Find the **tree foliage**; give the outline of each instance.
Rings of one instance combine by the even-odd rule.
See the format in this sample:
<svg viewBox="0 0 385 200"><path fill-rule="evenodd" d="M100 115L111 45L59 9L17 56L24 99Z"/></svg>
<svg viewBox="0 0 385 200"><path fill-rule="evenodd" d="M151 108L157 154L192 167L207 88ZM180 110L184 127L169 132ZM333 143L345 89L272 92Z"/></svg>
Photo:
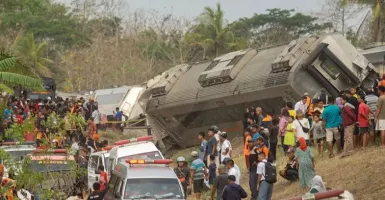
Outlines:
<svg viewBox="0 0 385 200"><path fill-rule="evenodd" d="M284 10L276 8L274 9L268 9L266 14L256 14L249 18L241 18L240 20L236 21L231 24L236 36L247 38L247 39L251 46L262 47L272 45L285 43L291 40L307 34L312 34L323 31L326 28L331 27L331 23L320 24L316 23L317 18L299 13L294 13L294 10Z"/></svg>

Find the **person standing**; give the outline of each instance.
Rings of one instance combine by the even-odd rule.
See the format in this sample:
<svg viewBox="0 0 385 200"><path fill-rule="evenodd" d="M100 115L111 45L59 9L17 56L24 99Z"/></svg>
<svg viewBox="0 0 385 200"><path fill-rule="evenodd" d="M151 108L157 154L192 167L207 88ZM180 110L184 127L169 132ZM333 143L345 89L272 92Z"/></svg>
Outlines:
<svg viewBox="0 0 385 200"><path fill-rule="evenodd" d="M240 200L247 197L247 193L245 191L240 185L236 183L236 177L233 175L229 175L228 178L228 184L223 190L222 199L225 200Z"/></svg>
<svg viewBox="0 0 385 200"><path fill-rule="evenodd" d="M243 138L245 138L244 145L244 155L247 169L249 170L250 168L249 155L250 157L250 150L248 145L248 141L251 140L252 140L252 138L250 134L250 130L249 129L245 129L244 133L245 137Z"/></svg>
<svg viewBox="0 0 385 200"><path fill-rule="evenodd" d="M208 140L206 153L206 157L207 163L210 159L210 155L216 156L215 157L215 162L218 166L219 165L218 152L216 146L217 148L217 143L218 143L214 135L214 130L210 129L209 128L208 135Z"/></svg>
<svg viewBox="0 0 385 200"><path fill-rule="evenodd" d="M309 145L309 132L310 126L309 122L307 118L304 118L304 112L303 114L302 110L297 110L297 118L298 119L294 120L292 128L297 140L302 137L306 140L307 145ZM298 147L298 142L297 145Z"/></svg>
<svg viewBox="0 0 385 200"><path fill-rule="evenodd" d="M262 109L261 107L257 107L256 110L256 116L255 121L258 126L262 126L262 122L264 117L263 118Z"/></svg>
<svg viewBox="0 0 385 200"><path fill-rule="evenodd" d="M359 113L358 120L360 136L360 140L356 141L358 142L362 141L362 149L364 149L367 147L369 138L369 116L370 110L368 106L366 105L364 101L365 101L364 96L359 95L358 97L359 107ZM361 143L359 143L355 145L357 146L361 146Z"/></svg>
<svg viewBox="0 0 385 200"><path fill-rule="evenodd" d="M375 145L376 132L375 129L374 115L376 112L376 106L378 99L378 98L373 92L372 88L368 88L366 94L365 99L370 110L370 117L369 115L370 122L369 126L370 132L370 138L372 145Z"/></svg>
<svg viewBox="0 0 385 200"><path fill-rule="evenodd" d="M199 152L194 151L190 153L192 154L191 155L194 160L193 161L190 170L191 177L190 181L190 185L193 185L193 191L196 199L201 199L201 194L204 186L205 170L205 166L202 160L199 158L198 153Z"/></svg>
<svg viewBox="0 0 385 200"><path fill-rule="evenodd" d="M208 167L206 152L207 148L207 143L208 143L206 139L205 141L205 132L199 132L198 135L198 140L200 143L200 149L199 158L204 162L206 167Z"/></svg>
<svg viewBox="0 0 385 200"><path fill-rule="evenodd" d="M286 147L288 149L296 146L296 140L295 133L293 131L293 124L294 118L293 116L289 116L288 119L288 123L286 129L285 127L286 132L284 138L284 144Z"/></svg>
<svg viewBox="0 0 385 200"><path fill-rule="evenodd" d="M314 114L313 117L314 122L311 129L310 130L313 134L314 141L316 141L313 143L318 145L318 154L322 156L320 157L323 157L323 151L324 141L326 137L325 132L322 125L322 121L320 121L320 118L318 114Z"/></svg>
<svg viewBox="0 0 385 200"><path fill-rule="evenodd" d="M358 111L359 105L356 97L352 95L354 94L349 90L347 90L346 92L345 90L345 95L349 98L348 102L352 105L353 105L355 109L355 113L356 119L355 121L357 122L358 118ZM355 146L356 142L355 141L357 140L359 133L359 128L357 124L356 123L355 128L353 134L353 147L354 149L358 147Z"/></svg>
<svg viewBox="0 0 385 200"><path fill-rule="evenodd" d="M123 116L124 116L122 111L119 110L119 107L117 107L116 106L115 111L112 112L116 115L114 117L116 121L115 128L121 130L122 134L123 133L124 127Z"/></svg>
<svg viewBox="0 0 385 200"><path fill-rule="evenodd" d="M249 139L248 142L248 146L250 150L249 161L250 165L249 172L249 186L251 193L251 198L252 200L256 200L258 196L257 185L258 176L257 175L257 169L258 159L257 148L255 144L254 143L253 139Z"/></svg>
<svg viewBox="0 0 385 200"><path fill-rule="evenodd" d="M227 134L226 132L222 132L218 135L220 135L220 140L222 144L221 151L221 159L220 163L222 163L225 158L231 158L232 148L230 141L227 138Z"/></svg>
<svg viewBox="0 0 385 200"><path fill-rule="evenodd" d="M288 152L287 151L287 147L284 143L285 136L286 132L286 129L288 125L289 112L288 111L286 108L282 108L281 111L281 115L279 121L279 133L278 135L281 139L281 145L283 149L284 153Z"/></svg>
<svg viewBox="0 0 385 200"><path fill-rule="evenodd" d="M274 164L276 160L276 154L278 139L278 135L279 129L278 125L279 123L279 119L276 117L274 117L270 126L269 127L269 134L270 132L269 139L269 151L271 156L271 160L272 160Z"/></svg>
<svg viewBox="0 0 385 200"><path fill-rule="evenodd" d="M351 151L352 153L354 148L353 145L353 136L356 120L356 116L354 110L355 109L353 105L348 102L348 97L342 94L341 98L341 102L344 106L342 110L342 123L344 130L344 147L343 151L342 158L346 156L350 155Z"/></svg>
<svg viewBox="0 0 385 200"><path fill-rule="evenodd" d="M107 173L103 170L105 170L103 165L99 165L101 166L98 166L98 170L100 174L100 178L99 180L100 186L100 190L104 190L105 189L107 184L108 184L108 178Z"/></svg>
<svg viewBox="0 0 385 200"><path fill-rule="evenodd" d="M340 149L341 144L340 139L341 139L339 130L341 110L340 109L335 103L335 98L331 97L329 97L328 102L330 103L324 110L322 114L323 126L324 130L326 130L326 141L328 142L329 152L329 158L333 158L334 157L333 148L333 136L336 141L337 153L338 154L339 154L341 150Z"/></svg>
<svg viewBox="0 0 385 200"><path fill-rule="evenodd" d="M297 167L299 170L299 175L300 185L303 189L304 191L311 186L312 180L316 174L314 169L315 167L314 162L314 158L312 153L311 148L308 148L305 140L303 137L299 138L299 148L296 149L295 156L298 158Z"/></svg>
<svg viewBox="0 0 385 200"><path fill-rule="evenodd" d="M233 160L232 159L228 159L226 163L226 164L228 171L228 175L234 175L236 177L236 181L234 181L238 184L240 184L240 179L241 175L240 172L239 167L235 167L235 164Z"/></svg>
<svg viewBox="0 0 385 200"><path fill-rule="evenodd" d="M211 200L214 200L215 193L217 194L216 199L217 200L223 200L222 195L224 189L228 184L228 175L226 171L226 166L222 164L220 164L218 168L218 172L219 174L214 181L214 183L211 189Z"/></svg>
<svg viewBox="0 0 385 200"><path fill-rule="evenodd" d="M376 130L381 131L381 146L384 147L385 147L385 87L383 86L379 86L378 88L380 97L379 98L377 102L377 108L375 117L376 125Z"/></svg>
<svg viewBox="0 0 385 200"><path fill-rule="evenodd" d="M190 182L190 170L188 166L187 167L187 162L184 157L178 157L177 160L177 167L173 169L176 175L180 181L182 185L184 191L185 197L186 200L188 195L187 193L187 189L188 185Z"/></svg>
<svg viewBox="0 0 385 200"><path fill-rule="evenodd" d="M299 111L297 110L301 110L303 114L305 114L307 110L307 96L303 96L302 99L295 104L294 110Z"/></svg>
<svg viewBox="0 0 385 200"><path fill-rule="evenodd" d="M258 156L258 160L259 162L257 167L257 171L258 179L257 184L258 196L258 200L272 200L273 184L268 182L265 179L266 169L265 165L266 167L267 160L264 153L259 153Z"/></svg>
<svg viewBox="0 0 385 200"><path fill-rule="evenodd" d="M95 111L92 112L92 116L91 116L94 120L94 122L96 126L96 132L97 134L100 128L101 115L98 109L98 107L94 106L93 110Z"/></svg>

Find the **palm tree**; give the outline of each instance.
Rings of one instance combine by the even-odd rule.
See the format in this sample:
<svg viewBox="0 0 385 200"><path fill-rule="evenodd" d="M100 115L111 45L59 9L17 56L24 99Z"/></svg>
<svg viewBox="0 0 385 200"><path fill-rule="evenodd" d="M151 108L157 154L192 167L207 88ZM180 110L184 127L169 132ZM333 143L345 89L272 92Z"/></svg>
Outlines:
<svg viewBox="0 0 385 200"><path fill-rule="evenodd" d="M14 92L9 86L20 86L24 88L37 89L42 89L42 82L39 77L35 77L33 73L31 73L29 68L21 62L15 57L7 53L4 49L0 49L0 90L8 92Z"/></svg>
<svg viewBox="0 0 385 200"><path fill-rule="evenodd" d="M186 34L185 40L191 45L195 45L200 46L203 50L203 58L206 58L207 50L212 48L216 57L221 51L221 49L225 49L226 51L233 50L245 47L244 43L240 42L238 38L237 39L231 30L230 31L230 26L228 26L224 17L224 13L219 2L216 5L216 9L209 7L205 7L203 12L198 18L199 24L192 29L188 34Z"/></svg>
<svg viewBox="0 0 385 200"><path fill-rule="evenodd" d="M385 0L340 0L342 8L348 4L356 4L367 5L371 7L373 12L372 24L373 34L373 40L376 42L383 42L385 38L383 37L385 29L384 25L385 21Z"/></svg>
<svg viewBox="0 0 385 200"><path fill-rule="evenodd" d="M48 42L36 43L34 37L32 33L31 33L21 37L16 38L16 45L15 52L19 57L19 58L23 60L31 66L33 71L37 74L41 76L49 76L52 74L51 73L47 66L48 64L53 62L53 61L49 59L44 57L45 53L46 53L48 48Z"/></svg>

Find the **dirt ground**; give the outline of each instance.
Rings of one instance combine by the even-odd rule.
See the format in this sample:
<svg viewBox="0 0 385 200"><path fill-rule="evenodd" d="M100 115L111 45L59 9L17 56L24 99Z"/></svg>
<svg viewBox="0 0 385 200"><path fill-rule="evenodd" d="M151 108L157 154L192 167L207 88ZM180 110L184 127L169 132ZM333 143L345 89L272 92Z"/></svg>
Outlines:
<svg viewBox="0 0 385 200"><path fill-rule="evenodd" d="M326 183L326 186L335 189L343 189L347 190L353 194L356 200L380 200L384 199L385 189L385 176L383 172L385 168L385 149L377 147L371 147L364 150L356 152L351 156L341 159L338 155L334 158L330 159L325 155L322 159L317 155L317 151L313 148L313 153L317 162L315 167L317 175L321 175ZM273 200L280 200L303 195L298 182L290 183L279 176L278 181L274 186L273 195ZM231 141L233 148L233 154L234 160L241 170L241 184L248 194L250 194L248 183L248 176L243 155L243 143L242 138L236 138ZM185 149L176 149L167 153L166 157L175 160L178 156L184 156L188 162L192 160L190 154L194 150L198 151L200 147L192 147ZM122 135L111 132L101 133L102 138L108 139L112 143L113 141L135 137L134 135ZM282 148L278 147L277 171L281 170L285 166L287 159L283 154ZM209 199L210 192L205 192L202 196L203 200Z"/></svg>
<svg viewBox="0 0 385 200"><path fill-rule="evenodd" d="M334 189L342 189L347 190L353 194L356 200L380 200L384 199L385 189L385 176L383 172L385 161L385 149L377 147L372 147L356 152L351 156L341 159L338 155L334 158L330 159L325 155L322 159L317 155L317 151L313 148L313 154L315 155L316 163L315 169L317 174L323 177L327 187ZM281 200L299 196L303 194L298 182L290 183L279 176L278 181L274 186L273 195L273 200ZM234 149L234 160L241 170L241 184L248 194L250 194L248 183L248 176L243 155L242 139L237 138L232 141L232 145ZM190 154L192 150L197 150L199 147L194 147L186 149L174 151L171 158L175 160L179 156L183 156L187 158L187 160L191 160ZM284 157L282 149L278 147L277 171L281 170L285 165L287 161L287 157ZM205 192L202 196L203 200L209 199L209 192Z"/></svg>

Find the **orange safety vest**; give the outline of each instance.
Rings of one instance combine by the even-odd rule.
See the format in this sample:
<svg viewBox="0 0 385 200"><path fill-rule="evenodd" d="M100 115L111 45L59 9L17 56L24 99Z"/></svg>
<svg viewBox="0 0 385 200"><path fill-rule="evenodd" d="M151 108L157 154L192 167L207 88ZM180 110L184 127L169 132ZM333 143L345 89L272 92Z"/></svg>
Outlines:
<svg viewBox="0 0 385 200"><path fill-rule="evenodd" d="M378 82L378 86L385 86L385 80L381 80L379 81Z"/></svg>

